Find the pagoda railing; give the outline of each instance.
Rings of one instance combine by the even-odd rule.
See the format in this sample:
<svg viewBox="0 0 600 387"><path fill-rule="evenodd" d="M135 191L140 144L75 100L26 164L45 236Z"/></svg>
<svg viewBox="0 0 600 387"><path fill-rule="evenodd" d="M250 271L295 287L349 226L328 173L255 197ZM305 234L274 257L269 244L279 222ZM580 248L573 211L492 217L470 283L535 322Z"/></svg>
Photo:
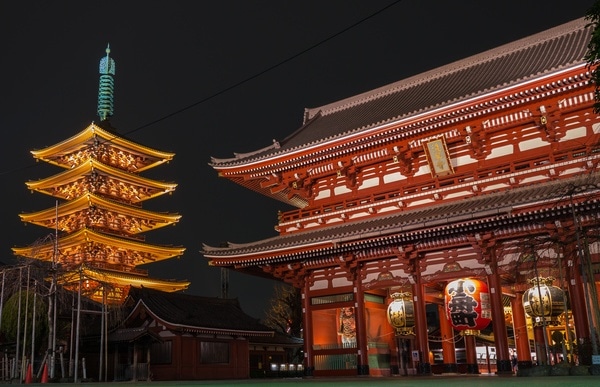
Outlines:
<svg viewBox="0 0 600 387"><path fill-rule="evenodd" d="M115 271L123 273L128 273L145 276L148 276L149 273L148 270L141 269L125 265L113 264L102 262L94 262L92 263L88 263L89 266L94 268Z"/></svg>

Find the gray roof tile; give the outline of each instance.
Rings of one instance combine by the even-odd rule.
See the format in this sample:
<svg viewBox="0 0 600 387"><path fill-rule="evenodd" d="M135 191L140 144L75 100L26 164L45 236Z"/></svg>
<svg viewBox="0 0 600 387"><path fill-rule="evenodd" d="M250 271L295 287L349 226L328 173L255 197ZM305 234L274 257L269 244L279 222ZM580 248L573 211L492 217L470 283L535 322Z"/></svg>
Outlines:
<svg viewBox="0 0 600 387"><path fill-rule="evenodd" d="M306 120L304 125L279 143L279 147L271 146L258 151L245 154L239 154L230 159L213 159L212 165L240 165L250 161L262 159L303 147L367 129L376 125L401 119L441 106L471 98L478 95L542 76L548 73L584 63L592 27L582 18L482 53L350 98L319 107L306 109Z"/></svg>
<svg viewBox="0 0 600 387"><path fill-rule="evenodd" d="M192 328L239 331L252 331L262 334L274 331L259 322L259 320L247 315L241 308L238 300L199 296L182 293L168 293L145 288L132 288L130 292L130 297L137 302L141 302L162 321L174 325Z"/></svg>
<svg viewBox="0 0 600 387"><path fill-rule="evenodd" d="M579 176L569 179L517 188L504 192L491 193L449 203L415 209L346 223L339 225L292 233L243 244L231 244L226 247L219 247L203 246L203 252L212 256L228 257L242 254L266 252L304 244L343 239L350 242L353 238L359 241L365 234L376 233L381 237L401 233L407 237L412 231L438 229L462 223L475 222L480 219L492 216L496 219L512 216L513 208L541 201L556 201L567 196L570 189L575 186L594 185L600 184L600 173Z"/></svg>

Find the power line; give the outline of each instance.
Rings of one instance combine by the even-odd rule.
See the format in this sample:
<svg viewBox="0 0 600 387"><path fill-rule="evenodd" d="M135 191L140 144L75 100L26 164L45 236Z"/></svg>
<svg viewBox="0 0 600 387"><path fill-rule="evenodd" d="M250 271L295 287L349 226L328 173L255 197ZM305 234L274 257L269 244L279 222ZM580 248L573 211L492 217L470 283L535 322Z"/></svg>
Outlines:
<svg viewBox="0 0 600 387"><path fill-rule="evenodd" d="M184 112L219 96L251 81L271 71L328 42L371 19L397 4L402 2L402 0L396 0L343 29L299 52L257 73L218 91L193 103L161 117L131 130L124 132L123 135L128 135L146 128ZM0 172L0 176L6 175L34 167L38 163L6 171Z"/></svg>
<svg viewBox="0 0 600 387"><path fill-rule="evenodd" d="M202 99L189 105L139 127L125 133L126 134L130 134L172 117L197 106L257 78L275 69L320 46L331 40L352 29L383 12L389 8L403 1L401 0L397 0L345 28L338 32L303 50L245 79L225 88Z"/></svg>

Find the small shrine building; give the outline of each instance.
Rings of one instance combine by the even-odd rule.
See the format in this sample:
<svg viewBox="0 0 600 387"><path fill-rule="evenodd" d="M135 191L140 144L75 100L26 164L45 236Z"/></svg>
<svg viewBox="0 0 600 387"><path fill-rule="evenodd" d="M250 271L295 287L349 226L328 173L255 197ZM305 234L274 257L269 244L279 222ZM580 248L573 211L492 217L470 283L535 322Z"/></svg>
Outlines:
<svg viewBox="0 0 600 387"><path fill-rule="evenodd" d="M299 288L303 298L305 369L310 376L385 375L392 373L432 374L438 362L443 373L479 373L477 343L485 334L493 343L495 373L512 374L511 354L516 352L520 369L566 360L574 364L589 365L598 350L598 290L600 267L600 119L593 109L595 89L585 57L593 27L584 19L579 19L482 53L328 105L305 109L303 125L284 139L250 153L236 153L233 158L212 158L211 165L221 176L251 190L298 208L278 214L277 236L262 240L218 246L204 245L201 252L213 266L230 268L254 275L278 279ZM437 312L439 331L435 333L443 358L433 358L433 339L428 327L432 309ZM459 345L464 351L463 361L457 355ZM553 297L557 288L563 297Z"/></svg>

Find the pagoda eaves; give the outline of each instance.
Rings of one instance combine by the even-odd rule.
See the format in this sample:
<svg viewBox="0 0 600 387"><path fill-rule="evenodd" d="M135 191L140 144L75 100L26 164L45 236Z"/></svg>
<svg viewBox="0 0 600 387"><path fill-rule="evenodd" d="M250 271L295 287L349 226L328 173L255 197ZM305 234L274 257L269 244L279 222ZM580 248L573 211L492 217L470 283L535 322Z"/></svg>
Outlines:
<svg viewBox="0 0 600 387"><path fill-rule="evenodd" d="M96 228L115 233L127 235L134 235L158 228L177 223L182 216L178 214L154 212L108 199L94 194L89 193L76 199L61 204L55 208L49 208L41 211L19 215L22 221L65 232L72 232L78 230L82 225L88 228Z"/></svg>
<svg viewBox="0 0 600 387"><path fill-rule="evenodd" d="M48 262L56 261L69 267L73 267L85 262L103 262L108 265L116 265L133 268L138 265L156 262L180 256L184 253L185 247L151 245L145 242L108 235L89 229L83 228L58 239L58 255L55 259L55 245L53 241L41 244L24 247L13 247L13 252L17 255Z"/></svg>
<svg viewBox="0 0 600 387"><path fill-rule="evenodd" d="M99 282L103 282L121 286L146 287L163 291L168 292L183 290L189 286L190 282L185 280L181 281L167 280L152 278L134 273L117 271L104 269L83 265L79 268L60 275L59 280L62 284L78 282L81 276L85 279L91 279Z"/></svg>
<svg viewBox="0 0 600 387"><path fill-rule="evenodd" d="M141 172L173 159L174 153L160 151L135 143L105 129L96 124L92 123L81 132L61 142L43 149L31 151L34 158L65 168L73 168L85 162L91 158L96 159L106 164L133 172Z"/></svg>
<svg viewBox="0 0 600 387"><path fill-rule="evenodd" d="M152 278L138 273L110 270L93 267L84 264L79 267L61 274L57 278L57 282L66 288L74 291L78 291L79 283L82 282L82 291L85 296L101 303L105 296L108 304L120 304L124 301L130 287L143 288L148 288L166 292L174 292L187 289L190 284L189 281L164 280Z"/></svg>
<svg viewBox="0 0 600 387"><path fill-rule="evenodd" d="M131 203L137 203L174 191L178 184L161 182L124 171L102 163L96 160L90 159L76 167L47 178L25 183L30 190L40 192L61 199L70 200L88 193L97 193L111 196L117 199L125 200Z"/></svg>

